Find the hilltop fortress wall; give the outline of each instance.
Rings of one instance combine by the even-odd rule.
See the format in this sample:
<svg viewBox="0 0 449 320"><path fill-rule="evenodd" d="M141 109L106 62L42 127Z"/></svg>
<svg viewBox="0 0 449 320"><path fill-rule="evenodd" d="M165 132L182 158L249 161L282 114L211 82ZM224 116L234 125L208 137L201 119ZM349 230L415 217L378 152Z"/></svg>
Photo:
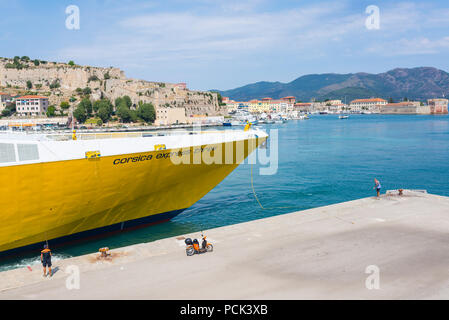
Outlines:
<svg viewBox="0 0 449 320"><path fill-rule="evenodd" d="M21 94L28 90L49 96L50 104L57 106L63 101L68 101L72 97L78 98L72 105L79 103L79 96L76 90L83 89L87 87L91 89L91 99L95 100L103 98L107 98L113 101L117 98L126 95L130 97L133 103L137 105L140 101L153 103L154 107L185 107L187 116L201 114L206 114L210 116L225 114L225 109L218 105L217 93L187 90L175 84L154 82L127 78L122 70L115 68L105 68L85 66L71 66L67 64L49 62L35 67L34 62L24 63L26 67L21 69L5 67L14 60L3 58L0 62L0 90L13 94ZM26 89L30 81L33 88Z"/></svg>

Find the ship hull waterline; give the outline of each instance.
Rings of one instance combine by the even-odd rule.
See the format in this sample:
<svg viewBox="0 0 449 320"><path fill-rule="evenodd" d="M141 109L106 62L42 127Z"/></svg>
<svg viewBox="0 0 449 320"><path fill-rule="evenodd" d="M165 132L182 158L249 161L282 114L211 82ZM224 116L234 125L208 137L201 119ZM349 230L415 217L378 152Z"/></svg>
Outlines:
<svg viewBox="0 0 449 320"><path fill-rule="evenodd" d="M177 164L168 156L173 150L154 151L105 157L40 163L28 165L0 167L0 176L4 182L0 187L0 203L2 222L0 226L0 256L16 253L22 249L34 247L47 241L51 244L97 234L166 221L171 219L201 199L227 176L267 138L250 139L205 146L193 146L188 148L190 155L190 164ZM195 154L207 152L209 156L214 154L210 147L222 150L222 160L215 163L195 162ZM233 156L231 163L226 159L225 150L232 150ZM244 151L238 155L236 150Z"/></svg>

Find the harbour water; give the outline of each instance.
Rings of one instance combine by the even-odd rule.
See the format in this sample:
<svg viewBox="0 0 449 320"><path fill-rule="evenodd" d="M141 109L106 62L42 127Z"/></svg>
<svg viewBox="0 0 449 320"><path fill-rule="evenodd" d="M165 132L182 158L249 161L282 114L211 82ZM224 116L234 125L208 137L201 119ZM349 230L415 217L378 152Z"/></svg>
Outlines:
<svg viewBox="0 0 449 320"><path fill-rule="evenodd" d="M383 190L400 188L425 189L430 193L449 196L449 116L351 115L349 119L340 120L337 115L317 115L303 121L290 121L284 124L262 126L269 132L273 129L278 130L279 144L279 162L277 174L259 176L259 164L253 167L254 190L264 208L256 201L251 184L251 165L243 164L200 201L170 222L99 239L54 249L55 259L91 253L105 246L115 248L168 237L262 218L361 198L374 195L374 177L380 180ZM0 261L0 271L25 266L39 262L39 253Z"/></svg>

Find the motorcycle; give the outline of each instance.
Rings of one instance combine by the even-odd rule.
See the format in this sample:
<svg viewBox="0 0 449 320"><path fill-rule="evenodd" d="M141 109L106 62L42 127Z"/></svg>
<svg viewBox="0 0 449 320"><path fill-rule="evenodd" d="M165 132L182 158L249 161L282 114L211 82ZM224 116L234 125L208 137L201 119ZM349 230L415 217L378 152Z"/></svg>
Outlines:
<svg viewBox="0 0 449 320"><path fill-rule="evenodd" d="M213 251L213 246L212 244L207 242L206 238L207 237L202 234L201 233L202 241L201 248L197 239L191 240L193 239L188 238L185 240L186 248L186 252L187 256L191 256L195 254L200 254Z"/></svg>

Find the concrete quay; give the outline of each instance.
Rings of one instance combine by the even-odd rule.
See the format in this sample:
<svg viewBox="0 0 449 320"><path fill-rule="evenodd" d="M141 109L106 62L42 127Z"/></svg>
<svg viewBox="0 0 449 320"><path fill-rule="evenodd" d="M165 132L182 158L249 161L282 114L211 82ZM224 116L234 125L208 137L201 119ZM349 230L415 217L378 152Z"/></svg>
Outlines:
<svg viewBox="0 0 449 320"><path fill-rule="evenodd" d="M58 270L52 278L43 278L40 265L32 266L32 271L26 268L13 270L0 273L0 299L207 299L449 299L449 197L445 197L406 190L402 196L395 194L384 195L377 199L372 197L219 228L205 231L209 241L214 244L214 252L186 257L183 237L201 237L196 233L112 250L112 259L101 260L98 253L57 261L54 265ZM77 267L80 271L78 290L73 271Z"/></svg>

